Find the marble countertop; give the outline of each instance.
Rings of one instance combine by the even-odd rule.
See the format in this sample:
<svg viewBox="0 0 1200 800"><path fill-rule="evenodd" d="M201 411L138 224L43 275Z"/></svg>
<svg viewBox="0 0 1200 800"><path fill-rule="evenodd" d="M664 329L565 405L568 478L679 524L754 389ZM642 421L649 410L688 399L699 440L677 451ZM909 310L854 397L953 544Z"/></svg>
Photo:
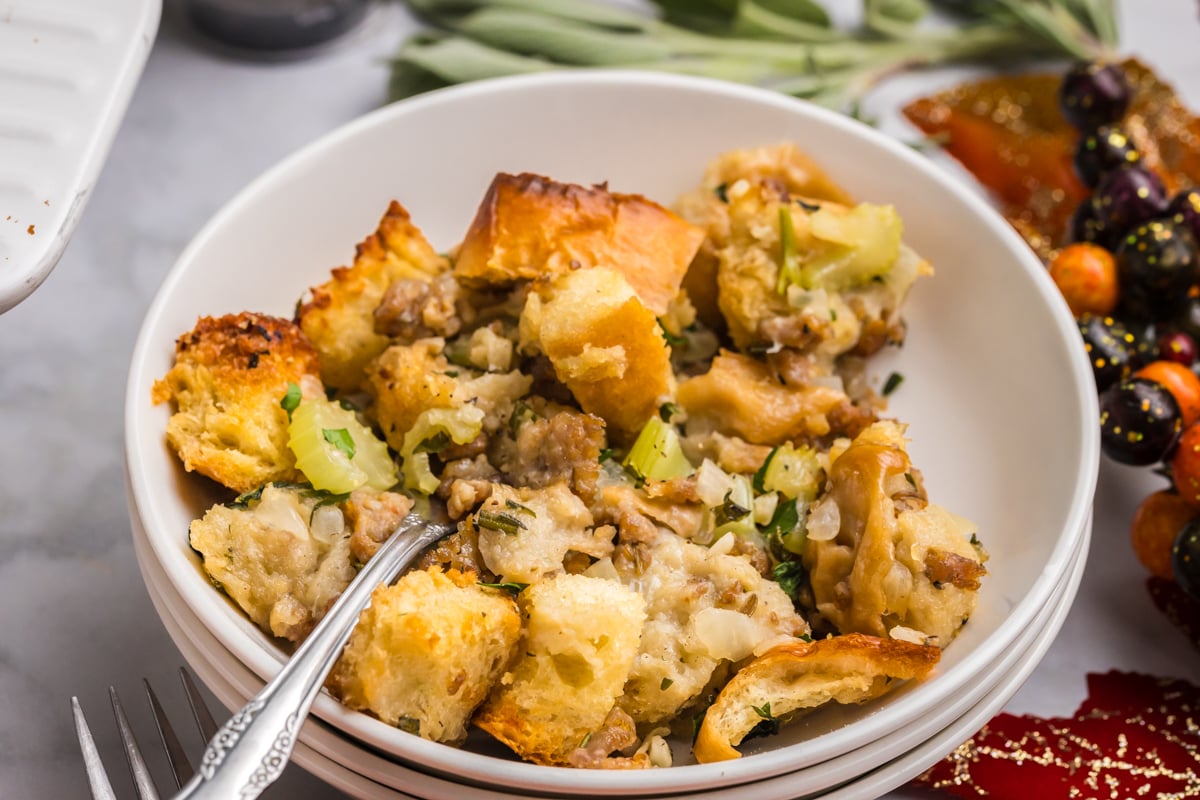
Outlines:
<svg viewBox="0 0 1200 800"><path fill-rule="evenodd" d="M169 0L160 33L111 155L73 241L53 275L27 301L0 317L0 723L0 797L85 797L86 787L67 702L76 693L90 715L106 762L118 766L121 756L105 693L111 683L125 696L136 728L149 732L151 723L139 696L143 675L160 687L169 710L184 710L175 672L182 659L153 612L134 559L123 485L123 402L127 365L141 319L162 278L189 239L222 204L256 175L303 144L383 103L387 74L383 60L415 24L397 4L379 5L360 29L314 58L277 64L232 59L195 40ZM1086 673L1116 669L1195 679L1200 672L1200 654L1153 608L1128 543L1128 522L1139 500L1162 483L1148 472L1104 464L1095 509L1095 533L1082 588L1061 633L1038 669L1009 705L1009 711L1069 715L1084 697ZM1129 0L1123 3L1123 51L1137 53L1180 88L1191 106L1200 108L1200 22L1191 0ZM894 81L871 100L888 127L903 132L888 109L949 76L934 74ZM340 796L294 766L268 797L301 799ZM112 770L119 794L128 780L119 767Z"/></svg>

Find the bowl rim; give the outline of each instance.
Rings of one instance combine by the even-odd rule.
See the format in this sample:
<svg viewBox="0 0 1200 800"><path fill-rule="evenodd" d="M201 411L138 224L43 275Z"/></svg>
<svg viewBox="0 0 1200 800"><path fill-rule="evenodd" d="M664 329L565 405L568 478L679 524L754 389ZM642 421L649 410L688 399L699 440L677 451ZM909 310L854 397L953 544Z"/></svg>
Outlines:
<svg viewBox="0 0 1200 800"><path fill-rule="evenodd" d="M131 474L133 500L151 532L158 527L153 512L154 494L145 471L139 469L137 454L152 444L161 447L161 432L152 434L138 426L138 415L147 407L149 388L159 376L146 373L152 354L168 344L151 336L184 274L213 237L259 195L309 161L372 128L443 105L463 103L485 94L536 92L548 88L647 88L652 90L697 92L719 99L730 98L770 106L858 139L921 172L983 221L1049 305L1055 326L1066 342L1079 339L1071 315L1040 261L1003 217L968 186L900 142L836 112L768 90L704 78L622 70L578 70L499 78L439 90L372 111L335 129L289 155L248 184L214 214L189 243L165 277L147 311L132 354L126 390L125 425L126 460ZM403 756L373 735L366 740L396 756L453 774L463 774L464 759L479 758L513 771L523 785L577 791L588 785L598 791L678 792L683 784L710 787L759 779L796 768L795 746L784 746L731 762L677 766L669 770L617 771L581 771L493 759L415 737L405 737ZM1036 615L1068 568L1076 537L1080 536L1095 492L1099 461L1099 427L1092 374L1082 347L1071 348L1071 376L1081 446L1068 513L1052 552L1028 591L990 635L967 656L970 664L991 663ZM169 546L165 535L149 536L155 556L194 608L208 610L203 619L226 646L261 676L274 674L285 660L279 651L233 626L221 627L220 620L230 609L198 577L194 566L177 546ZM943 673L922 685L940 688L898 697L871 719L883 735L903 725L935 694L947 694L971 679L965 662L954 676ZM852 724L805 742L806 764L830 757L857 726ZM352 712L339 705L339 709L362 720L362 729L371 732L376 725L381 736L394 730L361 712ZM329 720L343 730L345 722Z"/></svg>
<svg viewBox="0 0 1200 800"><path fill-rule="evenodd" d="M1010 698L1042 659L1064 621L1077 591L1087 562L1087 546L1093 533L1093 519L1089 517L1064 580L1057 586L1050 601L1038 612L1037 623L1024 630L1012 647L987 669L987 685L971 688L974 699L936 727L933 733L864 770L862 764L867 752L880 744L873 742L810 768L822 771L833 765L836 777L826 785L793 785L789 781L804 769L755 782L756 789L788 782L787 796L806 795L867 776L886 773L889 766L920 752L933 763L931 747L943 756L954 746L947 733L964 725L964 721L1003 689ZM389 789L402 792L393 781L415 779L404 786L429 797L441 797L453 782L450 776L420 772L413 766L386 758L363 747L357 740L323 720L301 730L300 739L314 756ZM199 627L199 635L217 639L174 590L159 564L150 561L148 537L139 517L132 518L135 551L149 592L168 628L177 628L195 648L193 624ZM194 653L205 669L215 671L231 688L239 703L247 690L244 680L263 683L261 678L218 644L218 654L209 657L202 647ZM503 787L472 784L465 787L476 800L495 798ZM746 790L745 784L716 789L726 797ZM351 758L361 759L365 755L368 767L363 771ZM695 800L701 795L688 792L677 797ZM232 672L244 673L239 683L232 676ZM344 752L343 744L355 750L351 753ZM195 658L187 661L195 669ZM398 776L393 769L403 770Z"/></svg>

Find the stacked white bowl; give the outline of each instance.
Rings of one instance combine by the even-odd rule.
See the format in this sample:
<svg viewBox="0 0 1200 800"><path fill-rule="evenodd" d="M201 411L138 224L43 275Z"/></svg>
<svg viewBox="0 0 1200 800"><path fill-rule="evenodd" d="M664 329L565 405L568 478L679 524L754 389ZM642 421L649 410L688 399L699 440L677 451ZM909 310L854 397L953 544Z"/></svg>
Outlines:
<svg viewBox="0 0 1200 800"><path fill-rule="evenodd" d="M131 513L139 563L159 613L189 664L231 709L246 702L281 665L286 654L210 585L187 541L188 524L221 498L204 480L186 475L163 439L169 409L151 405L150 386L170 368L174 340L201 316L252 310L290 317L299 290L326 280L330 266L342 264L391 198L400 199L436 246L451 247L463 234L484 189L497 171L529 171L646 195L665 203L695 184L709 159L731 148L795 141L859 199L894 204L905 224L905 240L935 265L936 277L918 283L907 306L908 336L904 348L878 357L871 370L904 374L904 388L890 398L890 413L910 424L911 452L934 501L974 520L991 557L975 616L944 654L935 675L865 706L826 708L744 748L745 758L716 764L694 765L686 741L674 746L677 767L638 771L584 771L521 764L481 735L459 750L409 735L321 696L301 734L300 764L357 797L497 798L521 795L726 798L873 797L904 781L956 747L1005 703L1037 664L1070 607L1085 559L1098 458L1098 433L1092 377L1070 314L1037 259L997 213L912 150L844 117L775 94L711 81L639 73L601 72L555 74L482 83L421 97L371 114L318 141L264 175L219 212L181 257L150 308L135 349L127 390L126 441Z"/></svg>

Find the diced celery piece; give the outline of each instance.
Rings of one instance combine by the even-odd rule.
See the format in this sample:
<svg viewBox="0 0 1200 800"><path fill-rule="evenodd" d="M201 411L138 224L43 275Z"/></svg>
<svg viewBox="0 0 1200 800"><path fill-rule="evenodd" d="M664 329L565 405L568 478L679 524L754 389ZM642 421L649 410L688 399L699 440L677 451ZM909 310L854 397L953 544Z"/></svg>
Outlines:
<svg viewBox="0 0 1200 800"><path fill-rule="evenodd" d="M429 453L421 449L422 444L444 434L455 444L465 444L473 440L481 432L484 412L476 406L470 405L454 409L442 408L427 409L418 416L413 426L405 435L402 445L402 471L405 488L415 490L427 495L432 494L438 487L439 481L430 468Z"/></svg>
<svg viewBox="0 0 1200 800"><path fill-rule="evenodd" d="M793 448L791 444L784 444L773 450L755 477L756 488L766 492L777 491L789 498L798 498L809 503L817 496L824 478L824 472L814 450L808 447Z"/></svg>
<svg viewBox="0 0 1200 800"><path fill-rule="evenodd" d="M864 203L844 212L824 207L814 212L810 219L812 237L826 245L804 260L800 268L798 284L805 289L824 288L830 291L838 291L864 284L887 273L899 257L903 227L894 207Z"/></svg>
<svg viewBox="0 0 1200 800"><path fill-rule="evenodd" d="M677 432L672 425L655 416L648 420L639 434L623 463L627 467L641 478L653 480L663 480L690 475L694 468L683 453Z"/></svg>
<svg viewBox="0 0 1200 800"><path fill-rule="evenodd" d="M785 295L789 285L800 283L802 279L802 273L793 221L789 204L782 204L779 209L780 239L780 267L776 287L777 294Z"/></svg>
<svg viewBox="0 0 1200 800"><path fill-rule="evenodd" d="M359 422L354 412L324 399L304 399L294 408L289 425L289 447L297 459L297 467L314 488L340 494L365 486L381 491L392 488L398 481L397 467L385 444L368 428ZM351 443L344 441L348 435Z"/></svg>

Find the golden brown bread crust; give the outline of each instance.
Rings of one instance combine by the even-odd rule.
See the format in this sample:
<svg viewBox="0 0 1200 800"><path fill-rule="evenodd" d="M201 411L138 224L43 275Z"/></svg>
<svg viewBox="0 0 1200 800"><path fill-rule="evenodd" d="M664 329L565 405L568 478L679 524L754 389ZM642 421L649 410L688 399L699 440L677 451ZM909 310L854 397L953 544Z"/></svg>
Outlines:
<svg viewBox="0 0 1200 800"><path fill-rule="evenodd" d="M389 286L395 281L403 279L428 280L449 267L447 261L436 252L412 221L406 209L393 199L375 231L358 245L353 266L333 269L330 281L311 289L309 300L298 307L297 320L320 354L322 375L326 384L347 391L357 390L361 382L365 365L387 347L389 338L375 333L374 313Z"/></svg>
<svg viewBox="0 0 1200 800"><path fill-rule="evenodd" d="M555 275L575 269L603 266L621 271L644 304L661 316L678 292L684 273L705 236L703 231L643 196L611 193L601 186L590 187L561 183L530 173L515 175L500 173L494 178L461 245L454 268L456 276L467 285L500 284Z"/></svg>
<svg viewBox="0 0 1200 800"><path fill-rule="evenodd" d="M298 326L288 320L249 312L215 318L202 317L193 330L177 339L175 364L151 389L154 403L171 402L176 407L167 427L167 440L179 455L188 471L197 471L240 493L273 481L296 479L295 458L287 446L288 416L280 404L290 382L301 386L306 394L322 394L317 354Z"/></svg>
<svg viewBox="0 0 1200 800"><path fill-rule="evenodd" d="M584 411L602 418L611 428L628 432L637 431L674 392L674 378L670 362L670 351L653 312L638 299L620 271L603 268L570 272L535 285L536 291L531 291L520 319L522 348L542 352L550 359L558 379L567 386Z"/></svg>
<svg viewBox="0 0 1200 800"><path fill-rule="evenodd" d="M987 553L971 541L974 525L934 504L911 503L911 495L917 483L903 436L903 427L891 422L879 422L866 429L830 464L828 497L839 508L839 529L835 537L825 540L809 539L802 558L811 584L813 609L836 630L886 636L896 626L908 628L941 646L948 644L973 612Z"/></svg>
<svg viewBox="0 0 1200 800"><path fill-rule="evenodd" d="M646 617L644 600L630 589L614 581L561 573L551 579L530 585L517 597L526 617L525 633L517 650L519 657L494 688L474 719L474 724L514 750L522 759L545 765L569 765L569 757L585 740L603 728L629 674Z"/></svg>
<svg viewBox="0 0 1200 800"><path fill-rule="evenodd" d="M725 322L717 303L718 250L729 245L731 224L728 204L717 195L717 187L728 187L740 180L756 185L768 184L780 193L848 205L853 203L851 197L825 174L823 170L792 143L774 145L730 151L721 155L708 165L700 187L680 198L675 207L684 218L704 228L708 235L684 277L683 284L703 323L716 330L724 330Z"/></svg>
<svg viewBox="0 0 1200 800"><path fill-rule="evenodd" d="M780 383L765 364L750 357L722 350L713 361L709 372L682 382L677 391L678 402L687 411L689 418L723 434L737 436L751 443L772 445L783 441L815 439L834 432L833 423L843 418L834 412L850 402L845 394L833 388L818 385L790 386Z"/></svg>
<svg viewBox="0 0 1200 800"><path fill-rule="evenodd" d="M468 719L508 664L521 632L521 619L513 599L506 591L480 587L474 573L444 572L435 567L406 573L395 585L376 587L370 604L361 616L327 684L350 708L369 710L382 720L434 741L459 742L466 737Z"/></svg>
<svg viewBox="0 0 1200 800"><path fill-rule="evenodd" d="M900 680L919 679L927 676L940 659L940 648L857 634L848 634L807 643L798 641L773 648L743 667L724 687L705 715L694 745L695 757L702 763L738 758L741 754L734 748L758 725L769 717L778 718L815 707L831 700L843 703L862 703L880 696Z"/></svg>

